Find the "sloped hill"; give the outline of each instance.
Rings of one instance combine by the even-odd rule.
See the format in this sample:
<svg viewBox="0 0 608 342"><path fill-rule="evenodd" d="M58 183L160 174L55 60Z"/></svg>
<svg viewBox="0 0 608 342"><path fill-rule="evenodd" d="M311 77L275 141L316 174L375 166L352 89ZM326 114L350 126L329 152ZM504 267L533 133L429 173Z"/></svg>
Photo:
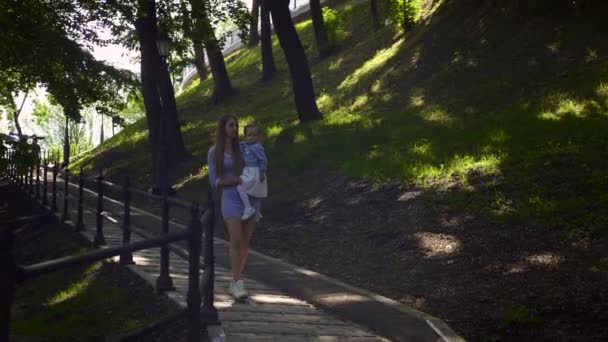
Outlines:
<svg viewBox="0 0 608 342"><path fill-rule="evenodd" d="M322 61L315 59L310 20L297 25L310 57L318 102L327 119L308 125L297 125L285 62L275 41L275 55L282 75L271 83L259 83L260 62L259 50L241 49L228 58L228 66L239 94L219 107L207 104L211 80L196 83L178 98L184 136L193 158L172 168L172 178L181 197L196 198L205 185L204 164L216 117L233 111L245 121L256 119L267 129L266 147L271 160L271 196L264 202L265 220L254 239L255 248L385 294L445 319L471 340L539 338L594 340L607 335L606 329L588 323L606 318L606 215L608 176L608 46L604 38L608 25L603 17L608 5L602 1L425 1L423 21L405 36L390 27L372 33L367 1L355 2L340 9L344 33L337 53ZM143 187L149 184L149 177L139 165L148 165L145 127L140 122L77 162L89 167L109 166L111 178L129 170Z"/></svg>

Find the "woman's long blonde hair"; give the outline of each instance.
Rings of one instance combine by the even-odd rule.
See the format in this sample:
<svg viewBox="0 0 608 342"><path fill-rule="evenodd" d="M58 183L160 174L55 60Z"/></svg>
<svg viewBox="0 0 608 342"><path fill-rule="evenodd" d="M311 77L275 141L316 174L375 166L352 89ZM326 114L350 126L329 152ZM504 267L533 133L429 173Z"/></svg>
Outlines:
<svg viewBox="0 0 608 342"><path fill-rule="evenodd" d="M216 170L216 174L221 177L223 173L224 157L225 145L226 139L225 126L230 119L234 119L238 126L238 118L233 114L224 114L219 119L217 123L215 139L215 147L214 154ZM244 163L241 154L239 137L237 132L237 137L232 140L232 155L234 163L234 167L235 177L241 174Z"/></svg>

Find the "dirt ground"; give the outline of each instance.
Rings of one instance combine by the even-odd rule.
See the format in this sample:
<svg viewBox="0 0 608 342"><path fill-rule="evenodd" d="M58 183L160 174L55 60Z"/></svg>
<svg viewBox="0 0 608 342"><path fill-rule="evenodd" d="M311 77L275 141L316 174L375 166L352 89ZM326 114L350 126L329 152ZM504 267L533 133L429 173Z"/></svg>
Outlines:
<svg viewBox="0 0 608 342"><path fill-rule="evenodd" d="M272 196L263 203L264 218L253 238L254 249L384 295L441 318L466 339L472 341L599 341L608 339L608 243L605 237L577 240L565 238L563 232L532 224L495 223L489 219L459 212L438 204L427 194L415 188L404 189L394 184L377 187L366 181L355 181L337 173L329 173L316 170L299 175L273 174L275 184L289 184L293 186L272 189Z"/></svg>

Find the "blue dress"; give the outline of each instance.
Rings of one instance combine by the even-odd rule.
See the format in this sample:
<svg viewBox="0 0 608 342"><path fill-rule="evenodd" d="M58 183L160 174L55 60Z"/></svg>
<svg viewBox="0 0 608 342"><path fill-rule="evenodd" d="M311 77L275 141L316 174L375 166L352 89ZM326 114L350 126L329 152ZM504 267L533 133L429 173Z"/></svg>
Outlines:
<svg viewBox="0 0 608 342"><path fill-rule="evenodd" d="M244 206L237 191L236 186L225 186L222 188L221 201L221 209L224 219L231 218L240 218L242 215L244 210ZM215 147L211 147L208 152L208 164L209 180L213 188L216 188L218 179L234 178L238 176L234 174L234 162L232 156L228 154L224 154L224 162L222 175L217 175L217 170L215 164L215 160L214 153ZM259 208L259 199L251 196L249 197L252 207Z"/></svg>

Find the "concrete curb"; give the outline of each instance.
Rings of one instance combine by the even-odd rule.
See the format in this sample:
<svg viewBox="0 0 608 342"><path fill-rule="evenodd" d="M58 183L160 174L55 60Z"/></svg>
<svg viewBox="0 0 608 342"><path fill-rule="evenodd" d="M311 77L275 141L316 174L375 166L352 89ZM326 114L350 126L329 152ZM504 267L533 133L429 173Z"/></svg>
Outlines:
<svg viewBox="0 0 608 342"><path fill-rule="evenodd" d="M328 285L336 293L341 293L344 301L374 302L408 316L412 317L416 320L425 324L431 333L441 337L437 339L425 335L424 340L452 342L464 342L465 340L452 329L443 320L405 305L387 297L362 289L314 271L308 270L273 257L268 256L256 251L250 250L250 258L248 268L256 268L256 259L264 260L263 267L269 266L274 269L283 269L279 272L284 273L284 269L291 269L295 274L290 276L295 279L298 284L305 282L326 283L324 287ZM335 306L335 297L330 296L316 295L307 291L294 291L291 287L279 282L274 277L274 281L266 281L269 285L277 286L286 293L300 298L328 311L338 313L338 317L343 317L372 330L395 341L412 341L396 335L390 334L390 329L377 329L385 324L377 325L369 321L377 318L364 315L353 315L346 312L349 308L344 310ZM215 238L215 243L228 247L229 243L223 239ZM255 279L254 274L250 269L248 276ZM381 317L380 320L386 320L386 317ZM334 290L342 290L337 292Z"/></svg>

